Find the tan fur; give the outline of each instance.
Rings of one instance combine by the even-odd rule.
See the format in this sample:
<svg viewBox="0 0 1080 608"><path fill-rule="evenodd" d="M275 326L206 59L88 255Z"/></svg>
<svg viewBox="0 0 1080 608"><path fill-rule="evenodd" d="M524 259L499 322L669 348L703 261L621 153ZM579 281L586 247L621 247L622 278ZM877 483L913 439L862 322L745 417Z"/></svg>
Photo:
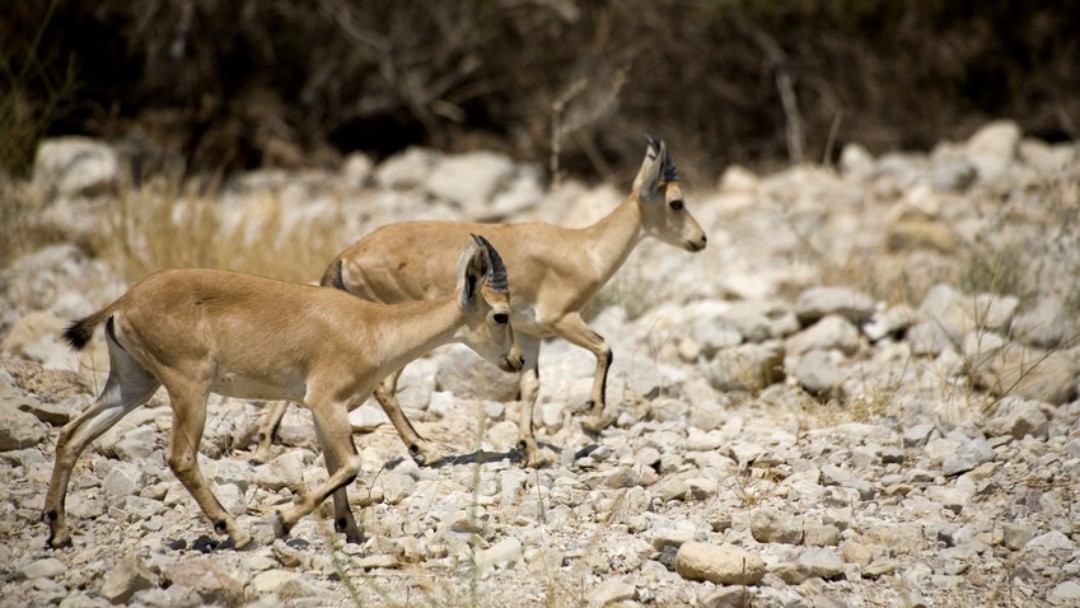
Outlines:
<svg viewBox="0 0 1080 608"><path fill-rule="evenodd" d="M328 480L312 489L302 501L277 513L278 532L284 534L328 496L334 496L336 527L354 541L363 537L348 507L346 490L361 466L346 418L349 410L367 399L380 379L438 345L460 340L508 371L522 368L522 354L506 319L510 294L490 289L491 256L484 245L472 245L462 254L460 287L439 298L391 306L364 301L335 289L292 284L243 274L212 270L170 270L150 275L108 307L74 324L67 334L73 345L80 345L97 324L105 322L111 369L103 394L89 408L62 429L44 511L50 529L49 546L56 547L71 543L64 511L64 498L74 463L86 445L151 397L160 384L168 391L173 412L173 425L166 461L220 533L227 533L237 548L248 544L250 537L221 506L203 479L196 457L206 418L206 403L209 393L253 399L284 399L301 402L311 410L329 474ZM464 234L455 250L470 240ZM466 276L476 288L466 289Z"/></svg>
<svg viewBox="0 0 1080 608"><path fill-rule="evenodd" d="M342 285L345 290L366 300L397 303L434 297L453 287L452 267L445 263L445 256L465 234L474 233L487 237L504 258L514 290L511 299L512 321L527 358L521 382L520 446L530 467L543 463L534 436L532 418L539 385L538 358L540 339L558 336L593 353L598 361L588 401L590 415L585 422L586 428L594 431L610 423L610 416L605 417L605 387L612 354L604 339L590 329L581 315L582 310L625 261L639 241L648 236L696 253L706 246L706 235L683 205L683 193L677 179L674 164L663 142L650 139L650 146L629 196L609 215L590 227L574 229L541 223L487 224L423 221L392 224L376 230L344 251L329 265L322 283ZM424 464L439 460L443 454L416 432L404 416L394 394L399 370L380 385L375 394L415 459ZM259 454L268 456L273 429L284 412L285 404L279 404L261 424Z"/></svg>

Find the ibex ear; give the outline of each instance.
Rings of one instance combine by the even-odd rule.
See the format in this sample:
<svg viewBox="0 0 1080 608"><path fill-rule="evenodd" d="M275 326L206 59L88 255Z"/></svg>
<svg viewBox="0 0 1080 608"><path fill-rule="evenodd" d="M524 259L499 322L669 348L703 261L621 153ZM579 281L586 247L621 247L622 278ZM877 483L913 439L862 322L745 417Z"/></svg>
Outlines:
<svg viewBox="0 0 1080 608"><path fill-rule="evenodd" d="M658 188L661 181L661 174L665 159L667 155L666 146L663 141L646 135L648 146L644 160L638 174L634 180L633 189L640 201L649 202L657 200Z"/></svg>
<svg viewBox="0 0 1080 608"><path fill-rule="evenodd" d="M488 277L492 264L489 252L481 242L477 239L476 235L472 235L474 240L468 244L458 260L459 289L461 290L460 303L463 308L470 308L475 301L481 282Z"/></svg>
<svg viewBox="0 0 1080 608"><path fill-rule="evenodd" d="M460 304L462 308L469 308L475 298L480 281L484 275L482 251L475 243L470 242L461 253L457 265L457 288L459 292Z"/></svg>

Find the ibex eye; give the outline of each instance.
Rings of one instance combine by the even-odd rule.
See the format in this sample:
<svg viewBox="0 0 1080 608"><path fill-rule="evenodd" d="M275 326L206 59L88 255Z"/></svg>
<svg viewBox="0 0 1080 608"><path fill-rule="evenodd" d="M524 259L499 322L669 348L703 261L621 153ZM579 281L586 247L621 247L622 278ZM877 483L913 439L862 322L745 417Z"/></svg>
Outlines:
<svg viewBox="0 0 1080 608"><path fill-rule="evenodd" d="M499 324L505 324L509 322L509 318L508 314L504 313L496 313L493 317L494 321Z"/></svg>
<svg viewBox="0 0 1080 608"><path fill-rule="evenodd" d="M682 200L674 200L669 203L670 210L678 211L684 209L684 204Z"/></svg>

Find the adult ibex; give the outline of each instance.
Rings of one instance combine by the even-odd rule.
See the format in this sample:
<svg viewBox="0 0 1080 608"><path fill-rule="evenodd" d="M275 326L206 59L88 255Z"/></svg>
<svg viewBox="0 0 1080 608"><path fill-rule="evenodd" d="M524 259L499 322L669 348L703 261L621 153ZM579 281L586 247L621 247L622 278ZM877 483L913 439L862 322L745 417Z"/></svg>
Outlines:
<svg viewBox="0 0 1080 608"><path fill-rule="evenodd" d="M575 229L541 223L491 224L421 221L392 224L376 230L340 254L327 268L321 285L336 287L366 300L396 303L433 298L451 288L454 276L444 257L466 233L484 234L504 257L514 290L511 300L511 318L525 354L525 369L520 381L521 410L519 447L523 450L528 467L543 464L533 432L533 411L539 387L538 357L541 338L558 336L593 353L598 361L587 405L590 413L585 428L600 429L610 422L604 417L606 384L613 353L602 337L590 329L581 314L587 303L617 271L643 237L652 237L694 253L706 248L706 234L685 207L676 166L663 141L649 138L646 156L627 198L614 211L590 227ZM375 395L415 460L422 464L436 462L444 455L418 434L402 412L395 395L399 369L376 388ZM272 435L288 403L278 403L265 416L258 431L259 445L254 461L263 461L269 458Z"/></svg>
<svg viewBox="0 0 1080 608"><path fill-rule="evenodd" d="M354 542L363 538L348 505L346 486L354 480L362 464L351 437L348 410L364 402L380 380L436 346L459 340L508 372L522 369L524 361L510 324L511 313L506 270L498 254L484 238L462 233L453 250L469 244L458 260L457 289L448 288L441 297L390 305L368 302L334 289L287 283L243 274L212 270L169 270L150 275L104 309L71 325L64 337L78 350L90 340L96 326L104 322L111 367L103 393L91 406L62 429L57 445L55 462L42 517L50 527L48 547L60 547L72 543L65 515L65 497L74 464L86 446L133 410L147 401L161 384L167 389L174 415L166 462L220 533L227 533L237 549L250 543L251 537L218 502L200 471L196 455L205 425L207 397L211 392L230 397L300 401L310 409L330 477L309 491L301 501L276 513L274 524L279 537L333 494L336 528ZM421 251L420 256L453 255L448 249ZM423 241L412 245L424 249Z"/></svg>

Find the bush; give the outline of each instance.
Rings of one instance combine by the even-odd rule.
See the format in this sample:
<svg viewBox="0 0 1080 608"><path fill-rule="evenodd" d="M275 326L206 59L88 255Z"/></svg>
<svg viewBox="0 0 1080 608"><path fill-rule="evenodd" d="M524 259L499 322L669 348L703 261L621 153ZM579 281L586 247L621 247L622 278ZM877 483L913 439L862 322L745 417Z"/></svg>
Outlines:
<svg viewBox="0 0 1080 608"><path fill-rule="evenodd" d="M166 0L149 4L117 0L56 0L51 4L24 2L0 23L0 48L11 73L12 58L34 57L39 66L9 95L39 112L71 69L78 86L71 113L41 116L51 133L81 132L126 141L155 164L166 158L197 171L334 163L341 153L361 149L382 157L416 143L457 150L482 146L547 163L557 129L564 169L629 180L611 167L635 167L644 131L668 138L690 177L714 176L728 162L755 164L800 157L816 161L836 154L844 141L859 141L875 152L899 148L926 148L942 137L962 138L990 117L1013 116L1027 132L1051 141L1080 136L1069 117L1080 116L1080 89L1074 58L1080 55L1080 0L1035 5L1005 1L911 2L824 0L788 2L641 0L582 2L567 0L446 2L355 0L224 2L216 0ZM32 142L21 141L21 153L0 158L10 171L24 171Z"/></svg>

